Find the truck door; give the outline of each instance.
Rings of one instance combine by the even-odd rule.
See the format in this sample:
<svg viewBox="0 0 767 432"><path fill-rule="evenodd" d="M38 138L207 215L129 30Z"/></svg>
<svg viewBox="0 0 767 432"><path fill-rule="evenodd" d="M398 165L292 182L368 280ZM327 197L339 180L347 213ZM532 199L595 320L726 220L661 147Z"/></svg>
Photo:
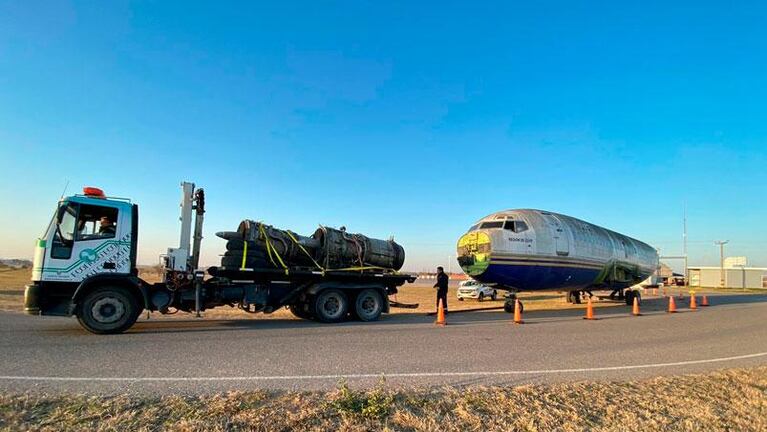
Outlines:
<svg viewBox="0 0 767 432"><path fill-rule="evenodd" d="M50 232L50 247L48 255L44 260L41 279L49 281L79 282L91 275L108 272L130 273L130 242L120 241L125 235L120 218L131 217L122 215L118 208L106 205L96 205L73 202L62 203Z"/></svg>
<svg viewBox="0 0 767 432"><path fill-rule="evenodd" d="M569 233L566 227L558 217L550 213L542 212L541 214L546 221L550 229L551 234L555 241L555 250L557 255L564 256L569 255Z"/></svg>

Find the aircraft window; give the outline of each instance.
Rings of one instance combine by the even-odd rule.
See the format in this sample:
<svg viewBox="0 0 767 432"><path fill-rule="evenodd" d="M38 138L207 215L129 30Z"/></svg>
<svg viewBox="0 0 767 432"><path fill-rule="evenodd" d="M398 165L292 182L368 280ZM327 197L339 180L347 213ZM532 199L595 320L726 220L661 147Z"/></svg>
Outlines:
<svg viewBox="0 0 767 432"><path fill-rule="evenodd" d="M525 222L519 221L506 221L504 227L504 229L512 231L516 233L519 233L527 230L528 228Z"/></svg>
<svg viewBox="0 0 767 432"><path fill-rule="evenodd" d="M502 228L504 223L505 222L499 221L497 222L485 222L481 224L480 228L484 229L493 228Z"/></svg>

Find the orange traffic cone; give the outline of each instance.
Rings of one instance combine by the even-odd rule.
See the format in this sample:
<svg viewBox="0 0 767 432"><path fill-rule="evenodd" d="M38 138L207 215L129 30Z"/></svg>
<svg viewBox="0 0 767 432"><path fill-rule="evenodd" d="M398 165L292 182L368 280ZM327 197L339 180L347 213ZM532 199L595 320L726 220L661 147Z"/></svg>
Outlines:
<svg viewBox="0 0 767 432"><path fill-rule="evenodd" d="M702 299L701 304L700 306L705 307L709 306L709 304L706 294L702 295Z"/></svg>
<svg viewBox="0 0 767 432"><path fill-rule="evenodd" d="M690 307L689 305L690 310L697 310L697 306L696 299L694 294L691 294L690 299Z"/></svg>
<svg viewBox="0 0 767 432"><path fill-rule="evenodd" d="M590 297L588 300L587 306L586 315L583 319L590 320L597 320L594 315L594 312L592 302Z"/></svg>
<svg viewBox="0 0 767 432"><path fill-rule="evenodd" d="M675 301L673 296L670 296L669 299L668 309L668 313L674 313L677 311L676 308Z"/></svg>
<svg viewBox="0 0 767 432"><path fill-rule="evenodd" d="M518 299L515 300L514 313L514 317L513 322L516 324L523 324L522 315L521 305Z"/></svg>
<svg viewBox="0 0 767 432"><path fill-rule="evenodd" d="M441 326L445 326L446 324L445 314L444 311L444 307L441 299L440 299L438 304L437 319L435 322L436 325Z"/></svg>
<svg viewBox="0 0 767 432"><path fill-rule="evenodd" d="M639 316L641 315L640 311L638 298L635 296L633 300L633 304L632 313L633 316Z"/></svg>

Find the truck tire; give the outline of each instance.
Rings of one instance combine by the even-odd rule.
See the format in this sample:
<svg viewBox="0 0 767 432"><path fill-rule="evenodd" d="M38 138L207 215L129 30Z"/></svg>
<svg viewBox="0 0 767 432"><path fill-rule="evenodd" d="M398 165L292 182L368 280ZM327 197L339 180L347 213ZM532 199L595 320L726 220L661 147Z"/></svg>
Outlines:
<svg viewBox="0 0 767 432"><path fill-rule="evenodd" d="M309 320L312 319L312 314L306 310L307 306L301 302L296 304L292 304L288 306L288 308L292 314L298 318Z"/></svg>
<svg viewBox="0 0 767 432"><path fill-rule="evenodd" d="M267 256L266 252L258 250L248 250L247 257L260 258L266 258ZM224 257L235 257L242 258L243 250L237 251L228 251L223 254Z"/></svg>
<svg viewBox="0 0 767 432"><path fill-rule="evenodd" d="M343 291L336 289L327 289L316 295L315 300L314 314L316 319L322 322L331 323L341 322L346 317L349 307L349 303L348 298Z"/></svg>
<svg viewBox="0 0 767 432"><path fill-rule="evenodd" d="M246 256L245 265L246 268L264 268L273 267L270 262L265 259L261 258L247 258ZM242 257L223 257L221 261L221 266L229 268L240 268L242 265Z"/></svg>
<svg viewBox="0 0 767 432"><path fill-rule="evenodd" d="M384 301L380 291L373 289L365 289L358 294L355 301L354 315L361 321L365 321L365 322L378 320L384 309Z"/></svg>
<svg viewBox="0 0 767 432"><path fill-rule="evenodd" d="M229 240L226 244L226 251L241 251L244 249L244 245L245 241L241 240ZM254 242L248 241L248 250L260 250L259 246Z"/></svg>
<svg viewBox="0 0 767 432"><path fill-rule="evenodd" d="M92 333L99 334L114 334L124 332L134 324L142 310L136 298L127 289L117 286L103 286L90 292L80 301L76 310L77 319L81 326Z"/></svg>

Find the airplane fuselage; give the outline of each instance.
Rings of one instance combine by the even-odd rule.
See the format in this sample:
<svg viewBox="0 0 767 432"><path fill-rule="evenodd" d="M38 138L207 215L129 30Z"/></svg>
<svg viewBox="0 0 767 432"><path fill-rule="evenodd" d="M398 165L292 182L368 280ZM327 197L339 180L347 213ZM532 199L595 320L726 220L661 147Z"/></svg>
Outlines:
<svg viewBox="0 0 767 432"><path fill-rule="evenodd" d="M643 242L584 221L569 216L541 210L519 209L494 213L478 221L458 242L458 261L464 271L474 279L513 291L551 290L568 291L601 288L625 288L636 284L647 278L658 268L658 255L655 249Z"/></svg>

